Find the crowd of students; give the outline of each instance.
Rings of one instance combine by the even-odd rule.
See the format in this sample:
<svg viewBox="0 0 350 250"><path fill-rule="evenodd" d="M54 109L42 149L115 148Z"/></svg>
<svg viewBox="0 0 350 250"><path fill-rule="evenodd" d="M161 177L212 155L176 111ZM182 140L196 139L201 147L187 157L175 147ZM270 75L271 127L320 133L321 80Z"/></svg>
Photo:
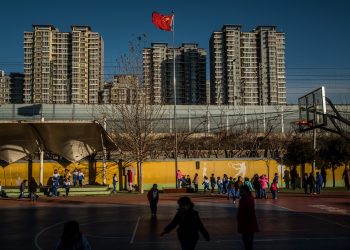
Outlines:
<svg viewBox="0 0 350 250"><path fill-rule="evenodd" d="M47 193L50 196L55 197L59 196L58 189L61 185L65 190L65 196L69 196L69 191L71 186L78 187L76 186L82 187L85 176L84 178L84 173L79 169L75 168L71 174L69 170L70 169L65 169L62 178L57 169L54 169L54 171L53 175L49 180L47 184L48 188Z"/></svg>
<svg viewBox="0 0 350 250"><path fill-rule="evenodd" d="M55 197L59 196L58 188L61 187L65 188L65 196L68 196L71 185L75 187L80 186L78 187L83 187L84 173L79 169L75 169L71 174L69 170L65 168L63 176L60 175L57 169L54 169L53 175L49 179L47 183L47 187L44 193L51 197ZM39 197L37 194L37 190L39 187L34 177L31 177L29 181L25 178L21 183L19 189L20 189L20 193L18 198L20 199L24 198L24 194L27 184L28 186L29 198L34 201ZM73 184L71 180L71 179L73 179Z"/></svg>
<svg viewBox="0 0 350 250"><path fill-rule="evenodd" d="M277 199L278 187L278 181L279 177L277 173L275 173L272 183L270 184L266 175L266 174L261 175L255 174L251 180L247 177L238 176L237 179L224 174L222 178L219 176L215 177L214 172L210 177L204 176L204 179L202 183L204 192L210 191L208 192L214 193L215 190L219 194L227 195L227 199L232 198L235 202L235 199L240 198L240 193L239 191L241 186L244 185L248 186L250 191L255 193L255 198L267 199L267 190L270 189L273 199ZM198 192L199 179L197 172L192 180L189 175L182 175L181 170L178 170L177 176L178 182L178 187L186 188L190 192Z"/></svg>

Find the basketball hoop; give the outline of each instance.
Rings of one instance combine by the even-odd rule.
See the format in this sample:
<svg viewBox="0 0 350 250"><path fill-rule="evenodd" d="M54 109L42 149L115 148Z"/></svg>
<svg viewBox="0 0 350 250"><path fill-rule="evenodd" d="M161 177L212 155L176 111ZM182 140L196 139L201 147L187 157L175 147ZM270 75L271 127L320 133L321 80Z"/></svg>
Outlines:
<svg viewBox="0 0 350 250"><path fill-rule="evenodd" d="M295 124L300 126L301 125L308 125L308 121L306 120L299 120L295 122Z"/></svg>
<svg viewBox="0 0 350 250"><path fill-rule="evenodd" d="M314 124L314 122L312 121L302 120L298 120L300 121L296 121L296 125L303 126L307 126L311 128L315 127Z"/></svg>

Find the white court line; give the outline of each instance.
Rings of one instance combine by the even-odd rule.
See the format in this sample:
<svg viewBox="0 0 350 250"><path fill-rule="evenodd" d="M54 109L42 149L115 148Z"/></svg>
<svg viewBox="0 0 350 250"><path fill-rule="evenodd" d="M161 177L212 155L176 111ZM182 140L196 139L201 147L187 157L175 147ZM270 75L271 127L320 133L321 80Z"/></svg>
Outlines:
<svg viewBox="0 0 350 250"><path fill-rule="evenodd" d="M271 203L268 204L270 204L277 207L284 209L288 211L295 212L299 212L297 211L292 209L282 206Z"/></svg>
<svg viewBox="0 0 350 250"><path fill-rule="evenodd" d="M38 241L39 238L41 234L42 234L46 231L59 225L66 223L66 221L62 221L64 222L60 222L52 225L43 229L35 236L34 243L38 250L42 250L43 249L39 246Z"/></svg>
<svg viewBox="0 0 350 250"><path fill-rule="evenodd" d="M34 244L38 250L42 250L38 242L40 236L47 231L62 224L64 224L68 221L64 220L63 221L56 223L43 229L38 233L36 235L34 239ZM87 235L83 234L87 237L91 238L95 238L114 239L118 239L129 238L127 237L123 237L113 236L107 237L109 236L99 236ZM81 225L81 226L90 224L95 223L107 222L105 221L107 220L103 220L99 221L91 221L79 224ZM136 231L139 221L141 217L139 217L135 228L132 240L133 241L134 236L135 238Z"/></svg>
<svg viewBox="0 0 350 250"><path fill-rule="evenodd" d="M274 206L282 208L288 210L292 212L299 213L312 218L325 222L339 226L343 227L347 229L350 229L350 226L345 225L332 221L324 219L320 217L308 214L304 212L301 212L291 209L278 205L272 203L268 203Z"/></svg>
<svg viewBox="0 0 350 250"><path fill-rule="evenodd" d="M141 216L139 216L133 232L132 238L131 239L130 244L133 244L134 242L134 240L138 226L141 218Z"/></svg>

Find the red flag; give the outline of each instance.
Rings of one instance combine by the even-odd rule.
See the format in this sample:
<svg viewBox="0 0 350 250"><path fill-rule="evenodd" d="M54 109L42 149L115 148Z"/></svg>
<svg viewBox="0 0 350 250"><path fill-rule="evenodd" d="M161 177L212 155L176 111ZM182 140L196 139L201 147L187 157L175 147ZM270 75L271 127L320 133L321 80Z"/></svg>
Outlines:
<svg viewBox="0 0 350 250"><path fill-rule="evenodd" d="M173 15L163 15L156 12L153 12L152 15L152 23L158 28L162 30L169 31L171 31L172 25Z"/></svg>

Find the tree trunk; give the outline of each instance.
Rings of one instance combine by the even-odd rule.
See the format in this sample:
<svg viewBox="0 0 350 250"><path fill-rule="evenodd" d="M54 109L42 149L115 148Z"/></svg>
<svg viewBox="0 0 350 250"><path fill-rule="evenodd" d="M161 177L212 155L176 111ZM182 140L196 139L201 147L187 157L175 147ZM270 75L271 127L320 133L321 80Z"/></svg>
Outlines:
<svg viewBox="0 0 350 250"><path fill-rule="evenodd" d="M301 167L300 173L301 171L300 180L300 188L304 188L305 182L304 184L305 169L305 163L301 163L301 164L300 168Z"/></svg>
<svg viewBox="0 0 350 250"><path fill-rule="evenodd" d="M96 163L95 156L96 156L94 153L92 156L91 154L88 158L89 162L88 160L89 176L89 184L93 184L93 186L96 182Z"/></svg>
<svg viewBox="0 0 350 250"><path fill-rule="evenodd" d="M137 171L138 181L138 185L139 193L142 194L144 193L142 179L142 163L139 159L137 162Z"/></svg>
<svg viewBox="0 0 350 250"><path fill-rule="evenodd" d="M335 188L335 169L333 165L332 166L332 174L333 184L333 188Z"/></svg>

